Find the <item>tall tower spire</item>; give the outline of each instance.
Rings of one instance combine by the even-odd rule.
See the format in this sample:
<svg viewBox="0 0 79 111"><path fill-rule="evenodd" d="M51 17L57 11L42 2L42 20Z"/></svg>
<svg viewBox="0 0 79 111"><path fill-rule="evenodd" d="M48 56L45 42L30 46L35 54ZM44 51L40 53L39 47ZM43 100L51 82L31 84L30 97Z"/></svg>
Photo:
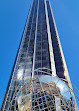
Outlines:
<svg viewBox="0 0 79 111"><path fill-rule="evenodd" d="M59 38L57 31L55 22L51 7L49 0L33 0L25 26L22 38L19 47L15 61L15 62L11 75L6 92L2 103L1 110L2 111L64 111L78 111L75 100L74 94L73 92L71 83L67 68L64 57Z"/></svg>

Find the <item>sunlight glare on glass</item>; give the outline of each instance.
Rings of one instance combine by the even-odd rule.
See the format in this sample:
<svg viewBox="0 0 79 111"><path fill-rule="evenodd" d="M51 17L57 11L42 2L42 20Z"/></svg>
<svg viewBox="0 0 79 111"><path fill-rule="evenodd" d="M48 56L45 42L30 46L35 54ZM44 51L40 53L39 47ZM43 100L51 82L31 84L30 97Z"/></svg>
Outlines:
<svg viewBox="0 0 79 111"><path fill-rule="evenodd" d="M17 74L17 78L18 80L22 80L23 70L24 69L20 69Z"/></svg>

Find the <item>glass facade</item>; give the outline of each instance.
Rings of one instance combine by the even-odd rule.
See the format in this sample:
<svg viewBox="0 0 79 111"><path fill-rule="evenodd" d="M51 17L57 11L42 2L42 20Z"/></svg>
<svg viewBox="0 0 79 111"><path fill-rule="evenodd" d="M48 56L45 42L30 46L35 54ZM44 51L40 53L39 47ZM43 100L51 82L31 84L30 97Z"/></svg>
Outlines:
<svg viewBox="0 0 79 111"><path fill-rule="evenodd" d="M65 76L64 73L65 70L61 52L54 24L54 19L53 21L51 9L49 1L43 0L33 0L32 3L28 16L25 26L23 34L19 47L15 61L11 75L6 92L2 103L1 110L2 111L78 111L76 110L75 109L75 101L69 86L68 81ZM50 44L51 44L53 50L52 52L51 52L50 47ZM55 67L56 71L56 74L54 70L51 70L54 69ZM47 39L51 38L51 42ZM51 58L51 57L54 62L52 63ZM53 64L54 68L52 68L52 65L50 64ZM54 55L55 56L51 56L51 53ZM48 31L49 28L49 33ZM50 37L49 35L50 32ZM48 21L47 19L48 17Z"/></svg>
<svg viewBox="0 0 79 111"><path fill-rule="evenodd" d="M39 68L43 69L41 68L45 67L49 69L50 69L50 63L49 52L48 39L47 35L48 37L47 31L46 18L45 9L44 0L39 0L39 4L38 15L38 19L37 30L36 45L35 60L35 69Z"/></svg>
<svg viewBox="0 0 79 111"><path fill-rule="evenodd" d="M64 76L64 69L61 55L59 46L57 38L57 35L55 29L54 23L51 12L49 3L47 0L47 7L49 20L50 28L52 41L52 45L54 53L55 64L56 68L56 73L58 76L59 77L64 78L62 79L66 78Z"/></svg>

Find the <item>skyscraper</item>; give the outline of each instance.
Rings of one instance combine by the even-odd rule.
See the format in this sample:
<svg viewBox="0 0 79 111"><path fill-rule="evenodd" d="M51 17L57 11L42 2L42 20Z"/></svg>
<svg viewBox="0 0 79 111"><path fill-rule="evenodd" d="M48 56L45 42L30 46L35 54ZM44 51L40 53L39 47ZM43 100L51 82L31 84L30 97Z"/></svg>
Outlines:
<svg viewBox="0 0 79 111"><path fill-rule="evenodd" d="M25 26L22 38L19 47L15 61L6 92L2 103L1 110L2 111L64 111L77 111L77 108L73 91L67 68L63 54L59 38L56 27L54 18L51 7L49 1L43 0L33 0L32 3L28 16Z"/></svg>

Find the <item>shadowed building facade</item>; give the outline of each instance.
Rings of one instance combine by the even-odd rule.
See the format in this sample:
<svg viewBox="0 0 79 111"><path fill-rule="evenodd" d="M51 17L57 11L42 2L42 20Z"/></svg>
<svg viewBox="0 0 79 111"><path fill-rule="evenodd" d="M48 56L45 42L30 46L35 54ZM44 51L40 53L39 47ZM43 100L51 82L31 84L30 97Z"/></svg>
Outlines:
<svg viewBox="0 0 79 111"><path fill-rule="evenodd" d="M22 38L19 47L15 61L13 68L8 85L6 91L2 104L1 109L1 111L77 111L77 108L73 91L72 92L72 87L69 76L67 68L63 54L59 38L56 27L54 18L51 7L50 2L45 0L33 0L32 3L28 16L25 26Z"/></svg>

